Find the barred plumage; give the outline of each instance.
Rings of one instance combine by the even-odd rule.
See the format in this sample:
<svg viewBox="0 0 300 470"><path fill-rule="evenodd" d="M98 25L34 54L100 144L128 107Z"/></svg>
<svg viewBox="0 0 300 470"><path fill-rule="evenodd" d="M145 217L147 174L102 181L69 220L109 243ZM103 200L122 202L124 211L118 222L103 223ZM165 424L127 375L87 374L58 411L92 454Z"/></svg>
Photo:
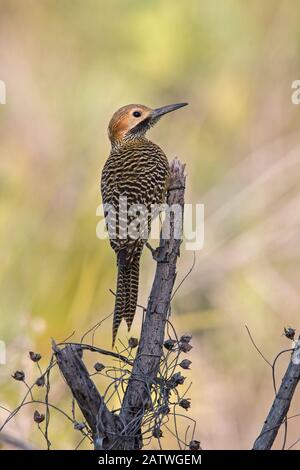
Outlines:
<svg viewBox="0 0 300 470"><path fill-rule="evenodd" d="M109 216L116 214L116 238L110 238L110 243L117 256L118 273L113 324L113 346L121 319L125 319L129 331L132 324L137 304L139 277L139 269L141 253L148 236L141 235L137 240L128 234L123 239L120 232L125 218L124 210L120 207L120 197L126 197L126 210L136 204L142 204L150 214L152 205L164 203L168 183L169 171L168 161L163 151L154 143L145 138L145 134L148 129L159 120L162 115L186 104L182 103L153 110L142 105L129 105L122 108L115 113L109 125L109 135L112 147L109 157L104 166L101 181L101 189L103 202L106 208L110 205L113 209ZM134 221L135 216L128 214L127 219L127 226ZM145 223L149 231L152 217L148 217ZM106 217L108 226L110 222L107 212Z"/></svg>

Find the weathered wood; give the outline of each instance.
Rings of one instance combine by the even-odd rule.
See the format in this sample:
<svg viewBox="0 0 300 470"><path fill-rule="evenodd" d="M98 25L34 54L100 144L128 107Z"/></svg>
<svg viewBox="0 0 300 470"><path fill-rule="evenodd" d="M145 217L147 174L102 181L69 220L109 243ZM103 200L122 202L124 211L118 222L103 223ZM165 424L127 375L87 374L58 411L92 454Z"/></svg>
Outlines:
<svg viewBox="0 0 300 470"><path fill-rule="evenodd" d="M116 440L115 435L118 431L118 417L109 411L90 376L82 360L82 351L80 347L72 344L66 345L63 349L59 349L57 345L53 342L53 350L55 354L59 368L72 392L75 399L93 434L93 438L95 449L105 449L114 448L114 444Z"/></svg>
<svg viewBox="0 0 300 470"><path fill-rule="evenodd" d="M300 379L300 338L297 342L289 364L283 379L279 390L276 396L260 434L254 443L253 450L270 450L278 433L280 427L287 415L295 390Z"/></svg>

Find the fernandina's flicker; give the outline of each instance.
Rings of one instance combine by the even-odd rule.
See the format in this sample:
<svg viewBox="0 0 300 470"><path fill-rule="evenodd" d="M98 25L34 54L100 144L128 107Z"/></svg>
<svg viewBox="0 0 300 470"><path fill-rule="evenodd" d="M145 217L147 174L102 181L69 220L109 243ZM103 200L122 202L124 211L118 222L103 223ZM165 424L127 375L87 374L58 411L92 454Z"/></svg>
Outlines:
<svg viewBox="0 0 300 470"><path fill-rule="evenodd" d="M122 319L125 318L129 331L132 324L137 304L139 276L139 268L141 253L144 245L147 240L146 236L132 237L128 234L121 233L120 226L125 220L120 205L120 198L126 198L126 210L135 204L143 205L150 213L152 205L164 203L168 184L169 172L169 166L167 158L161 148L145 137L146 132L165 114L185 106L188 103L179 103L155 109L149 108L143 105L133 104L125 106L116 111L109 124L108 132L111 143L111 151L103 169L101 181L101 188L103 203L105 208L107 225L111 224L109 220L113 213L116 221L116 236L110 238L110 243L117 256L118 271L113 323L113 347L115 342L117 331ZM133 215L127 215L127 227L133 219ZM147 224L150 229L151 218L147 218ZM107 207L113 208L112 211L107 211Z"/></svg>

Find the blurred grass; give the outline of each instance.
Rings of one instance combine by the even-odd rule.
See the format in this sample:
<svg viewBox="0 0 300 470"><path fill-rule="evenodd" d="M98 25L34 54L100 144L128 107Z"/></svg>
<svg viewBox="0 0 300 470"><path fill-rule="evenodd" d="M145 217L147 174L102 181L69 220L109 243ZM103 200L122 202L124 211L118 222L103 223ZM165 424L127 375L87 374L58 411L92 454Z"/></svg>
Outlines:
<svg viewBox="0 0 300 470"><path fill-rule="evenodd" d="M0 261L1 337L8 345L8 364L0 367L1 401L13 408L19 398L18 389L8 378L13 368L27 367L26 350L35 349L49 356L51 336L60 341L75 330L78 337L93 324L112 310L115 273L114 257L107 241L100 241L95 237L97 205L101 202L99 192L100 171L110 149L105 129L114 109L131 102L140 102L154 107L177 101L189 101L190 107L164 119L151 133L152 138L162 146L170 158L176 154L188 164L188 202L204 202L206 214L205 248L197 256L196 267L175 296L172 317L180 333L190 331L194 334L193 365L190 377L194 384L191 390L192 412L199 422L198 434L205 448L248 448L260 428L272 396L271 377L253 350L244 328L246 322L257 341L271 357L287 344L280 335L284 325L297 326L300 304L299 287L299 110L290 101L292 81L299 78L299 7L297 2L263 1L241 2L148 0L81 1L77 0L0 0L0 78L7 84L7 104L0 107ZM72 447L75 441L72 430L57 417L54 424L60 431L52 439L54 445ZM146 302L152 278L153 264L147 252L143 261L140 301ZM17 418L16 430L40 443L39 434L33 435L29 412ZM97 333L97 342L106 348L110 343L110 323L109 319ZM57 378L53 397L71 408L61 380ZM182 252L178 282L191 266L191 254ZM296 424L291 423L291 435L296 434ZM169 435L166 446L176 446ZM138 334L139 322L137 318L133 333Z"/></svg>

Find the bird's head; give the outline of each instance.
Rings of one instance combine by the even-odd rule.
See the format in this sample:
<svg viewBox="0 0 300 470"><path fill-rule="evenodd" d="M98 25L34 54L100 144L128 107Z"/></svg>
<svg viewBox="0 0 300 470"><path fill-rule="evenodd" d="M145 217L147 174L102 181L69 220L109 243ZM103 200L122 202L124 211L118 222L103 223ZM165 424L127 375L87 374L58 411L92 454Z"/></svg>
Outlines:
<svg viewBox="0 0 300 470"><path fill-rule="evenodd" d="M131 104L123 107L116 111L112 117L109 124L108 131L109 137L112 144L121 143L124 141L144 136L148 129L154 125L163 115L187 105L187 103L179 103L160 107L161 108L152 109L146 106L138 104Z"/></svg>

